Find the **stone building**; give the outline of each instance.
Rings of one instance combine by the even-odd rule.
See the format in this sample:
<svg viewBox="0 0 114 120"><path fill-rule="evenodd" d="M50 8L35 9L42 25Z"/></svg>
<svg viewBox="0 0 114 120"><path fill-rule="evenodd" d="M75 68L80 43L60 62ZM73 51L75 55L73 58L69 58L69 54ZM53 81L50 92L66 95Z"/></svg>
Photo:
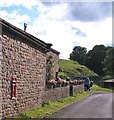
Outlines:
<svg viewBox="0 0 114 120"><path fill-rule="evenodd" d="M42 102L42 95L45 91L46 86L46 82L48 79L52 79L56 77L56 73L58 69L59 56L59 52L51 48L52 44L48 44L39 39L20 29L14 26L2 19L0 19L0 118L10 117L24 111L24 110L28 110L32 108L39 107ZM49 65L48 66L49 61L52 64L51 69L48 69ZM12 87L13 84L12 81L15 80L14 86ZM13 93L13 98L12 95L12 91ZM49 72L51 73L46 73Z"/></svg>
<svg viewBox="0 0 114 120"><path fill-rule="evenodd" d="M14 26L2 19L0 19L0 119L8 117L11 117L20 113L24 111L32 109L38 107L43 103L49 101L53 101L58 100L62 98L70 96L70 91L71 91L69 86L63 87L59 87L52 89L48 89L48 81L51 80L55 79L57 77L58 69L59 55L60 53L52 48L51 49L52 44L46 43L41 40L18 28ZM75 86L74 85L72 90L73 94L84 90L84 86L83 84L81 85Z"/></svg>

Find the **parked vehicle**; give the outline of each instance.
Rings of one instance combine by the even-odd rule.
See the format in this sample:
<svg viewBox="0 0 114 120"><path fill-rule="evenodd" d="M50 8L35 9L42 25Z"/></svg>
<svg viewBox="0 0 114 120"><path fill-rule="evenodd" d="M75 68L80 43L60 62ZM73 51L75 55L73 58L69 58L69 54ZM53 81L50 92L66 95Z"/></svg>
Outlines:
<svg viewBox="0 0 114 120"><path fill-rule="evenodd" d="M93 80L92 82L89 78L83 77L77 77L72 80L83 80L84 82L84 89L85 91L89 90L90 92L90 88L93 86Z"/></svg>

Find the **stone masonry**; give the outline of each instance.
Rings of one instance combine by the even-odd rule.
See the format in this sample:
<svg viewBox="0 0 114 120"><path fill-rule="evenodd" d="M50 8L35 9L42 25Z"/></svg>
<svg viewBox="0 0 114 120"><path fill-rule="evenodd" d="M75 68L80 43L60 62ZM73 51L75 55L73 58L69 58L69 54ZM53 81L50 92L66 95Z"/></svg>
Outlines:
<svg viewBox="0 0 114 120"><path fill-rule="evenodd" d="M0 37L0 119L2 119L2 76L1 72L2 68L1 62L2 58L2 42ZM0 35L2 35L2 27L0 23ZM1 22L1 21L0 20L0 22Z"/></svg>
<svg viewBox="0 0 114 120"><path fill-rule="evenodd" d="M3 35L2 39L3 49L3 60L1 61L2 65L2 78L3 86L2 84L3 92L3 111L4 109L3 115L5 116L9 115L7 114L13 115L24 110L37 106L41 103L41 95L40 91L42 91L44 77L43 73L45 73L45 62L46 60L44 55L36 49L32 48L26 44L23 43L15 40L9 37L10 36ZM17 79L16 88L16 100L11 100L11 79L13 75L16 75Z"/></svg>
<svg viewBox="0 0 114 120"><path fill-rule="evenodd" d="M44 103L50 101L56 101L61 99L62 98L69 97L70 95L70 86L65 86L67 87L58 87L53 89L45 90L45 92L43 92L42 100ZM84 91L84 84L80 84L82 85L74 85L73 88L73 94L78 93L82 91Z"/></svg>
<svg viewBox="0 0 114 120"><path fill-rule="evenodd" d="M58 68L59 60L59 55L56 54L60 54L58 52L52 49L49 50L51 51L47 53L47 60L51 55L52 57L52 64L53 62L52 70L52 74L54 75L52 75L54 79L56 76L55 77L56 73L57 71L58 73L59 66Z"/></svg>
<svg viewBox="0 0 114 120"><path fill-rule="evenodd" d="M0 35L0 47L2 50L0 49L0 94L3 98L0 98L0 106L2 106L0 109L0 116L2 116L2 118L9 117L16 115L26 110L32 109L41 105L42 101L42 93L45 92L45 88L46 70L46 66L47 52L51 52L51 55L56 55L52 57L54 58L57 54L57 56L59 55L57 51L53 53L52 53L54 50L49 48L47 44L31 35L15 27L3 20L1 24L2 24L2 35ZM16 99L12 99L11 96L11 86L12 76L13 76L15 75L17 80L16 85ZM2 88L2 92L1 94L1 90Z"/></svg>
<svg viewBox="0 0 114 120"><path fill-rule="evenodd" d="M51 56L51 60L53 64L52 67L52 74L53 78L51 79L55 79L56 75L56 72L58 72L59 54L59 52L51 48L51 44L48 44L20 29L1 19L0 22L0 52L0 119L3 118L11 117L20 113L24 111L39 107L43 102L50 101L58 100L65 97L69 96L69 87L58 88L52 89L47 89L46 86L46 75L47 77L46 69L47 61ZM16 95L15 99L12 99L12 76L16 76ZM79 91L82 90L83 87L79 87ZM75 88L74 93L76 90Z"/></svg>

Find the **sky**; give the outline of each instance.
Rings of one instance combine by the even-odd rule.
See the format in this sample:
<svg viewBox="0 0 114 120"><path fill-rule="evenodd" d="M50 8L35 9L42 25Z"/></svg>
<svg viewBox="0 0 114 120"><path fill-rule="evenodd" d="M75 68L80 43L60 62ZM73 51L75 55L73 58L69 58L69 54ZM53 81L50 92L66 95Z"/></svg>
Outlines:
<svg viewBox="0 0 114 120"><path fill-rule="evenodd" d="M82 0L79 1L75 0L60 0L55 0L47 0L49 1L43 0L0 0L0 18L1 18L21 29L23 29L24 23L27 23L27 27L26 32L35 36L43 41L47 43L51 43L53 44L52 48L53 48L60 52L60 58L63 59L69 59L70 55L70 54L75 46L79 46L87 48L88 52L90 50L96 45L104 44L106 46L112 45L112 1L110 0L98 0L94 1L90 0L86 1Z"/></svg>

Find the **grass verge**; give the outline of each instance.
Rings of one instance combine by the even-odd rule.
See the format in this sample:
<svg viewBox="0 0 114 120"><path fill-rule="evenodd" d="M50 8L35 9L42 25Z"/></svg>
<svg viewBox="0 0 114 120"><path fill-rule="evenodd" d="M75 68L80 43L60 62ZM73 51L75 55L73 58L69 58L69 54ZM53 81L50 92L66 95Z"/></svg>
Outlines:
<svg viewBox="0 0 114 120"><path fill-rule="evenodd" d="M91 93L87 92L81 92L79 93L78 93L72 96L65 98L63 98L58 101L52 102L48 101L47 103L43 103L42 106L36 109L34 109L30 111L25 112L16 117L19 118L43 118L48 116L55 112L56 112L62 108L68 105L69 104L70 104L75 101L77 101L89 95Z"/></svg>
<svg viewBox="0 0 114 120"><path fill-rule="evenodd" d="M17 116L16 115L14 119L17 118L19 119L17 120L22 120L23 117L24 119L31 118L42 118L47 117L53 113L56 112L62 108L72 103L73 102L77 101L81 99L82 99L90 94L95 92L96 91L103 91L110 92L114 92L114 91L111 90L106 88L103 88L99 86L94 84L92 88L90 89L93 91L89 92L81 92L77 93L72 96L65 98L60 99L59 101L51 102L49 101L45 103L43 103L41 107L35 109L29 110L31 111L24 112Z"/></svg>
<svg viewBox="0 0 114 120"><path fill-rule="evenodd" d="M91 90L100 91L113 92L111 89L101 87L95 84L94 84L91 89Z"/></svg>

